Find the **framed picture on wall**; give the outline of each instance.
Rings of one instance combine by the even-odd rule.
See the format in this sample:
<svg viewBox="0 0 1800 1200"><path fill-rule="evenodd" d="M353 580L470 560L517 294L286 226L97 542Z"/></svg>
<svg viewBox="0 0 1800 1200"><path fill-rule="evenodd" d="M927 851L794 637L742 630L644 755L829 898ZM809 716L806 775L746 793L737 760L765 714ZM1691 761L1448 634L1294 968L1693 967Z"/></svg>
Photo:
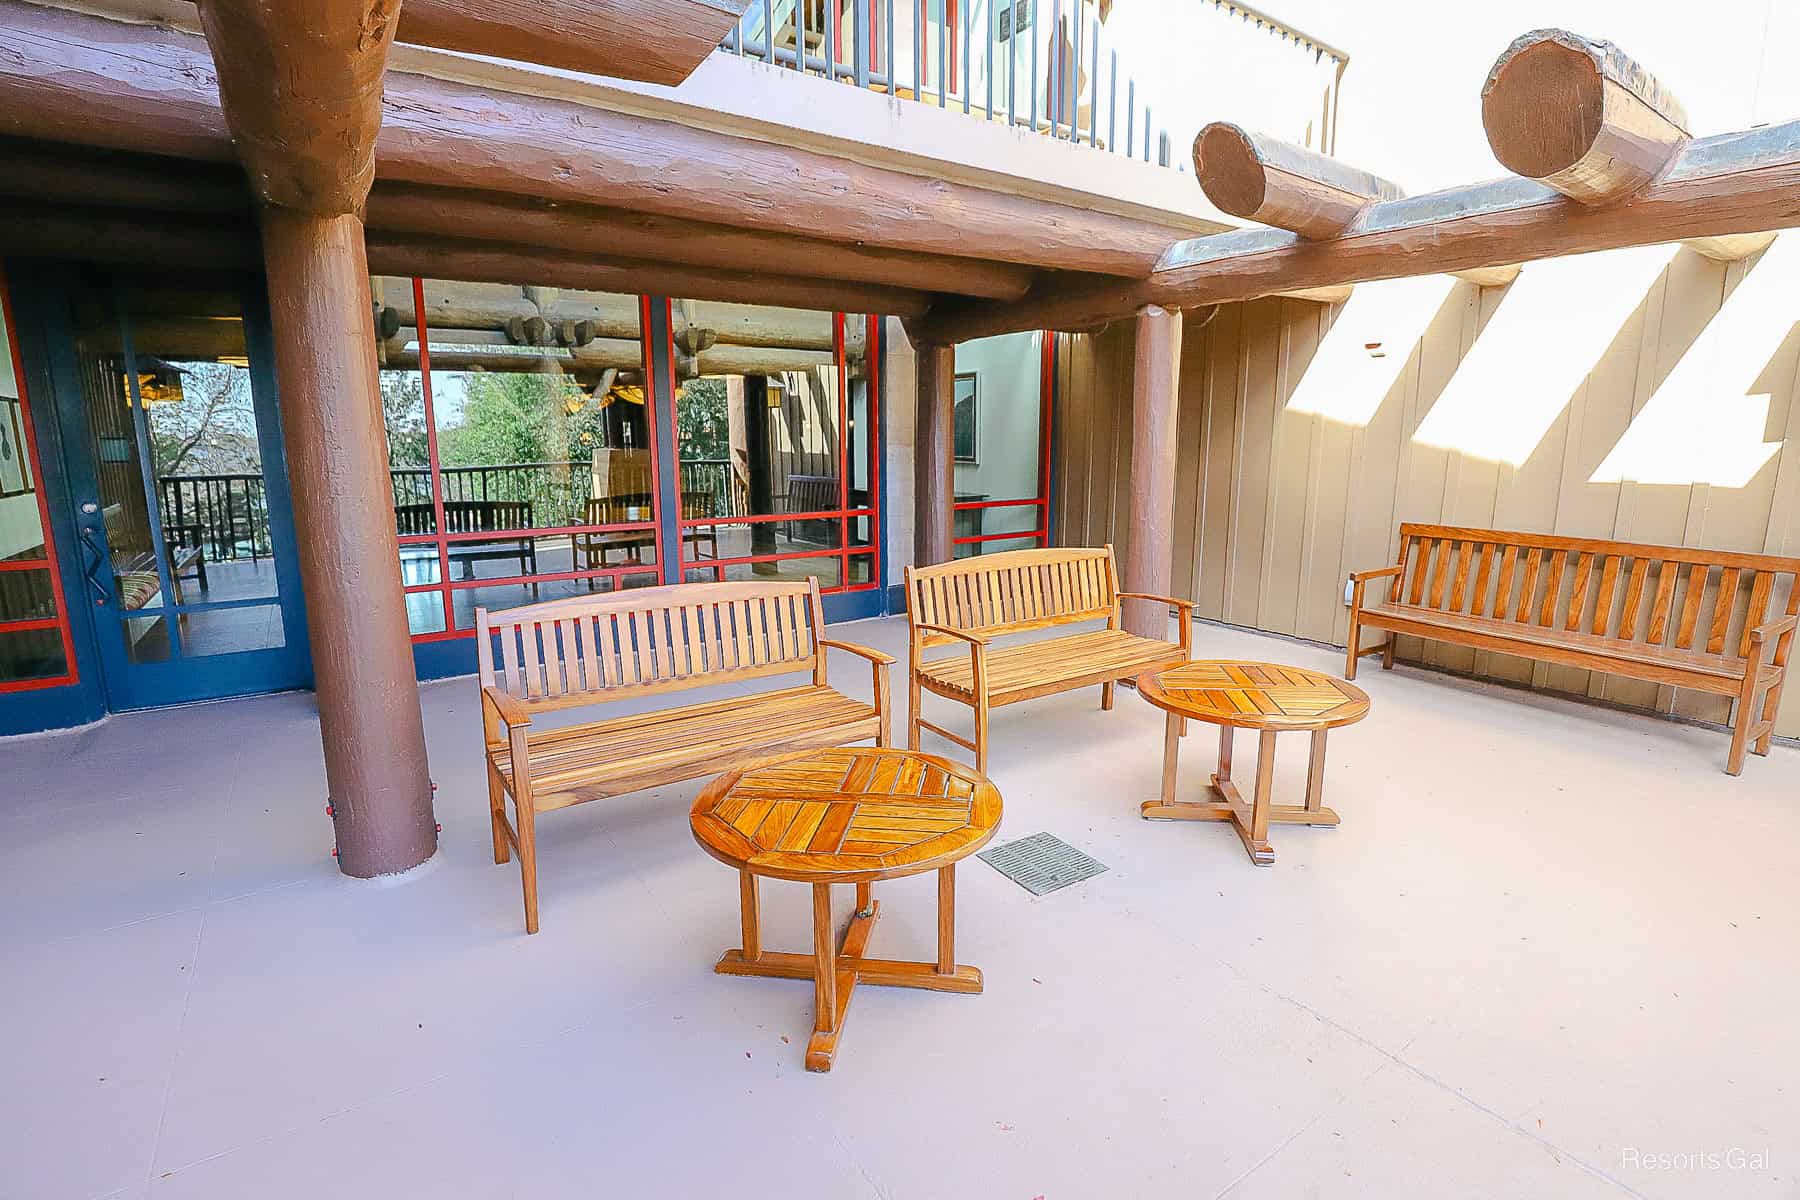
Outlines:
<svg viewBox="0 0 1800 1200"><path fill-rule="evenodd" d="M26 461L23 431L23 422L19 400L8 397L0 397L0 498L22 494L31 491L31 482Z"/></svg>
<svg viewBox="0 0 1800 1200"><path fill-rule="evenodd" d="M978 387L976 373L959 373L954 376L954 411L953 430L954 462L973 464L978 463Z"/></svg>

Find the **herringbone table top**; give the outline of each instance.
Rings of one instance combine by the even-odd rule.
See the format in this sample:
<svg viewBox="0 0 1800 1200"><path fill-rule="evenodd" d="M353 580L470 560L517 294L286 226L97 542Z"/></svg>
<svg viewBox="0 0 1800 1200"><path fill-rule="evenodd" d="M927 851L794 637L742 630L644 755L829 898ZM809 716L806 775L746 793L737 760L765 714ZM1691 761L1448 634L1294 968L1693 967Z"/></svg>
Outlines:
<svg viewBox="0 0 1800 1200"><path fill-rule="evenodd" d="M1369 697L1357 687L1336 677L1296 667L1260 662L1213 660L1190 662L1174 668L1142 673L1136 683L1144 700L1167 711L1206 722L1243 728L1285 730L1327 729L1354 723L1369 713Z"/></svg>
<svg viewBox="0 0 1800 1200"><path fill-rule="evenodd" d="M707 786L693 804L690 817L695 838L708 853L731 866L761 875L815 883L856 882L904 876L938 868L976 851L992 837L1001 817L1000 795L993 785L971 768L934 755L882 748L840 748L798 752L725 774Z"/></svg>

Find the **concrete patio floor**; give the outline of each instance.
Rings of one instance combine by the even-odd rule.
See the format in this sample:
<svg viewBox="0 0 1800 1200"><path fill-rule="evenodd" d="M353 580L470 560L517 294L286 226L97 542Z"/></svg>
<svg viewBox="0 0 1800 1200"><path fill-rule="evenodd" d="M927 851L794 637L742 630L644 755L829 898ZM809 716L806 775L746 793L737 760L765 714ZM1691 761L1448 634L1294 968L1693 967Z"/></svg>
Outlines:
<svg viewBox="0 0 1800 1200"><path fill-rule="evenodd" d="M1325 797L1345 818L1339 829L1275 828L1276 866L1256 869L1226 827L1138 819L1159 778L1162 716L1128 692L1104 715L1095 690L1001 710L993 723L1006 840L1047 829L1109 865L1099 877L1038 899L974 860L960 871L958 958L985 970L983 996L859 988L835 1069L822 1077L801 1069L813 998L806 983L714 977L710 964L737 939L736 878L693 845L685 816L699 781L551 814L540 822L543 933L523 935L516 868L491 863L473 682L423 687L443 845L434 862L395 885L353 883L333 868L312 697L278 696L117 717L83 732L0 743L0 949L7 967L0 995L0 1197L608 1197L1715 1197L1800 1195L1800 753L1782 746L1729 779L1721 733L1404 668L1364 673L1373 717L1333 736ZM874 954L930 957L934 889L929 877L876 886L885 908ZM1308 645L1199 625L1196 656L1267 658L1334 671L1341 659ZM805 889L771 882L764 887L768 945L804 950L810 930ZM1184 746L1183 789L1204 784L1216 743L1204 728ZM1292 797L1304 783L1305 741L1283 739L1275 787ZM902 622L840 626L837 635L903 653ZM867 694L864 664L836 656L833 681Z"/></svg>

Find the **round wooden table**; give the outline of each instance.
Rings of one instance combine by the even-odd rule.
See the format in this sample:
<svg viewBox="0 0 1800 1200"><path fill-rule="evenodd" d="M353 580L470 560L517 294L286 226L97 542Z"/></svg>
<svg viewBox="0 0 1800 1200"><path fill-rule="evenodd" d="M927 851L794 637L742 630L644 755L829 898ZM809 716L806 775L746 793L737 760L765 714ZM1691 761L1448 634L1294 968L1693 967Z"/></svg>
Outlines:
<svg viewBox="0 0 1800 1200"><path fill-rule="evenodd" d="M1327 731L1362 720L1370 710L1369 696L1353 685L1336 677L1300 668L1260 662L1217 660L1191 662L1177 667L1144 672L1135 680L1139 696L1167 713L1161 797L1140 806L1145 819L1230 821L1256 865L1273 865L1274 852L1267 835L1270 822L1332 826L1339 824L1338 814L1321 804ZM1211 779L1212 801L1185 802L1174 799L1179 740L1185 718L1220 726L1218 769ZM1277 805L1270 803L1276 735L1290 730L1311 732L1311 749L1304 805ZM1259 730L1259 750L1252 801L1246 804L1231 777L1234 730L1241 728Z"/></svg>
<svg viewBox="0 0 1800 1200"><path fill-rule="evenodd" d="M860 983L966 993L982 991L981 971L954 962L955 864L990 841L1001 818L1001 797L992 784L976 770L934 755L882 748L847 748L804 751L757 762L713 780L696 799L689 815L694 836L704 851L740 872L743 946L726 952L714 967L716 973L814 980L816 1001L815 1027L804 1059L807 1070L829 1071L854 988ZM865 952L880 909L870 892L873 881L938 871L937 962L927 963L868 958ZM814 944L812 955L766 951L761 946L758 880L763 875L812 885ZM856 909L840 941L832 918L831 889L836 884L856 884Z"/></svg>

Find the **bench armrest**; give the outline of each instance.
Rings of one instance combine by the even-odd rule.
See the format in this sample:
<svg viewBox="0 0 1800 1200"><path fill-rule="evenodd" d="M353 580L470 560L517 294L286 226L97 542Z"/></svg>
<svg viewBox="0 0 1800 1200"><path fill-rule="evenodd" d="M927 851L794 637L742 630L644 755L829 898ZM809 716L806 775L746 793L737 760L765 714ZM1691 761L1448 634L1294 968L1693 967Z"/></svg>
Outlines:
<svg viewBox="0 0 1800 1200"><path fill-rule="evenodd" d="M1362 584L1383 577L1398 577L1402 570L1401 566L1396 564L1382 568L1352 573L1349 578L1354 583Z"/></svg>
<svg viewBox="0 0 1800 1200"><path fill-rule="evenodd" d="M1792 632L1800 622L1800 614L1789 614L1780 618L1768 621L1751 629L1748 636L1751 643L1756 645Z"/></svg>
<svg viewBox="0 0 1800 1200"><path fill-rule="evenodd" d="M1162 602L1179 610L1184 614L1192 610L1194 606L1193 602L1168 595L1153 593L1129 591L1121 591L1116 594L1119 599L1135 599Z"/></svg>
<svg viewBox="0 0 1800 1200"><path fill-rule="evenodd" d="M947 635L979 647L985 647L992 640L987 635L933 624L916 624L911 627L913 633L930 633Z"/></svg>
<svg viewBox="0 0 1800 1200"><path fill-rule="evenodd" d="M894 656L859 644L827 639L821 639L818 644L821 649L828 648L842 650L858 656L878 665L890 665L897 661Z"/></svg>
<svg viewBox="0 0 1800 1200"><path fill-rule="evenodd" d="M484 685L481 690L483 706L491 709L501 722L509 728L526 728L532 724L529 709L514 697L502 690L491 685Z"/></svg>

